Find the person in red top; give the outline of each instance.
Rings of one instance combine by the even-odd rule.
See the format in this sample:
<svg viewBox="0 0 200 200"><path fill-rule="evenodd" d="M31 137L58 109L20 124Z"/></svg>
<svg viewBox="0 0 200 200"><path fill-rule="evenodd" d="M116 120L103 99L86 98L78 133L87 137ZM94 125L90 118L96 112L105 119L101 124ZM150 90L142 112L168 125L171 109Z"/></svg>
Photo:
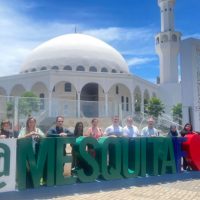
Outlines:
<svg viewBox="0 0 200 200"><path fill-rule="evenodd" d="M88 128L87 132L83 135L85 136L94 137L92 138L98 139L98 138L103 136L103 132L102 132L101 128L98 127L98 120L97 118L93 118L91 122L91 124L92 126ZM94 157L96 156L96 152L95 151L91 145L88 145L88 152Z"/></svg>
<svg viewBox="0 0 200 200"><path fill-rule="evenodd" d="M193 128L191 124L190 123L186 123L184 126L183 131L182 129L180 133L183 138L185 135L191 134L195 134L195 132L193 132Z"/></svg>
<svg viewBox="0 0 200 200"><path fill-rule="evenodd" d="M187 122L184 126L183 131L182 129L180 133L182 137L184 137L190 134L196 134L193 130L192 124L188 123ZM183 157L183 170L191 170L191 167L187 161L185 157Z"/></svg>

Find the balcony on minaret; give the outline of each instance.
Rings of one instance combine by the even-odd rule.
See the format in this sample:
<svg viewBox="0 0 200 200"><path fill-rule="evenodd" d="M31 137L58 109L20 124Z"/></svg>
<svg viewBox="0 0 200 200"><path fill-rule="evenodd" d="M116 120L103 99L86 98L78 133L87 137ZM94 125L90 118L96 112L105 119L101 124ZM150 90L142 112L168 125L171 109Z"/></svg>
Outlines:
<svg viewBox="0 0 200 200"><path fill-rule="evenodd" d="M167 32L162 32L156 35L155 39L156 41L156 45L164 44L165 43L169 43L173 42L174 43L178 42L179 43L181 39L181 33L179 32L173 32L169 31Z"/></svg>

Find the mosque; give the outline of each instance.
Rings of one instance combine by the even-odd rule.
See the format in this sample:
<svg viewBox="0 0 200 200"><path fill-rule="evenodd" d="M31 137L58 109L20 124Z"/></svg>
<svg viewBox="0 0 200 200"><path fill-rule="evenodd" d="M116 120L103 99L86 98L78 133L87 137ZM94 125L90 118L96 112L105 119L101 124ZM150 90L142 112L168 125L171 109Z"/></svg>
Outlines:
<svg viewBox="0 0 200 200"><path fill-rule="evenodd" d="M189 39L181 42L181 33L176 31L174 27L174 8L175 0L158 0L161 14L161 32L155 36L155 48L160 60L160 82L155 84L136 76L129 72L128 64L118 51L104 42L92 36L76 33L63 35L52 39L40 45L34 49L26 59L22 66L19 74L0 78L0 95L19 97L26 91L31 91L41 98L40 111L40 116L44 117L54 117L58 115L62 115L66 117L109 117L120 112L121 115L126 116L132 114L136 111L144 112L144 104L153 96L160 98L165 105L169 108L178 103L184 103L185 122L192 115L188 115L188 107L193 107L193 99L188 96L183 100L182 95L184 95L181 89L183 87L178 80L178 57L180 54L182 71L183 74L193 74L191 70L192 66L196 70L196 66L192 60L194 55L198 54L200 63L200 42L195 39ZM193 49L195 45L199 46L198 53L189 50ZM192 93L193 86L186 85L184 88L188 88ZM1 103L2 106L10 98L4 98ZM200 99L195 106L200 106ZM187 76L183 84L188 82ZM199 78L200 76L200 64L199 65ZM183 81L185 76L181 76ZM1 110L6 108L1 106ZM191 66L189 71L188 64ZM200 119L200 113L197 118Z"/></svg>

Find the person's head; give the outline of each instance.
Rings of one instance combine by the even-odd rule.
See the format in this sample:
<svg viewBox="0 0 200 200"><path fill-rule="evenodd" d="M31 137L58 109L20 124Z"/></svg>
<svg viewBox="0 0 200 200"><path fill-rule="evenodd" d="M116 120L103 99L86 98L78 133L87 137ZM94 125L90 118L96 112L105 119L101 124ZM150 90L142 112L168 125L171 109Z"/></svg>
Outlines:
<svg viewBox="0 0 200 200"><path fill-rule="evenodd" d="M2 121L1 124L1 129L4 130L10 130L11 126L11 124L9 120L7 119L6 119Z"/></svg>
<svg viewBox="0 0 200 200"><path fill-rule="evenodd" d="M130 127L133 125L133 118L129 116L126 121L127 126Z"/></svg>
<svg viewBox="0 0 200 200"><path fill-rule="evenodd" d="M172 124L171 126L170 124L170 131L172 132L176 132L177 130L177 129L176 125Z"/></svg>
<svg viewBox="0 0 200 200"><path fill-rule="evenodd" d="M35 130L36 126L36 119L33 117L28 117L27 121L26 122L26 129L27 131L31 131Z"/></svg>
<svg viewBox="0 0 200 200"><path fill-rule="evenodd" d="M93 118L91 121L92 127L97 127L98 123L98 119L97 118Z"/></svg>
<svg viewBox="0 0 200 200"><path fill-rule="evenodd" d="M115 115L117 116L113 116L112 121L113 125L114 125L118 126L119 124L119 116Z"/></svg>
<svg viewBox="0 0 200 200"><path fill-rule="evenodd" d="M149 117L147 121L148 126L149 128L153 128L154 126L155 121L154 120L152 117Z"/></svg>
<svg viewBox="0 0 200 200"><path fill-rule="evenodd" d="M75 126L74 133L75 136L82 136L83 134L83 123L81 122L77 122Z"/></svg>
<svg viewBox="0 0 200 200"><path fill-rule="evenodd" d="M186 123L184 126L184 130L189 131L187 132L193 131L193 128L191 124L190 123Z"/></svg>
<svg viewBox="0 0 200 200"><path fill-rule="evenodd" d="M63 127L64 117L62 116L57 116L56 119L56 126L59 127Z"/></svg>

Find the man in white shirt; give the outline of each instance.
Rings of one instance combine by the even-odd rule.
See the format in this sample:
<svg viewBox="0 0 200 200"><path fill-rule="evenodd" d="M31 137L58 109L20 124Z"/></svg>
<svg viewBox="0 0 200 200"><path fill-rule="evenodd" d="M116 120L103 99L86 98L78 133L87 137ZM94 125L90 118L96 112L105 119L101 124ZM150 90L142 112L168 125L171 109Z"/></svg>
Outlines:
<svg viewBox="0 0 200 200"><path fill-rule="evenodd" d="M150 119L149 117L147 121L148 125L149 126L147 126L142 129L141 136L147 137L158 136L158 131L155 127L154 129L154 124L155 122L153 118L151 116Z"/></svg>
<svg viewBox="0 0 200 200"><path fill-rule="evenodd" d="M126 125L127 124L123 129L123 135L126 137L137 137L139 135L139 131L137 127L133 125L133 119L132 117L128 117L126 121Z"/></svg>
<svg viewBox="0 0 200 200"><path fill-rule="evenodd" d="M106 136L110 136L115 137L123 136L123 129L119 124L119 116L114 116L112 119L112 125L111 125L105 129L104 135Z"/></svg>

